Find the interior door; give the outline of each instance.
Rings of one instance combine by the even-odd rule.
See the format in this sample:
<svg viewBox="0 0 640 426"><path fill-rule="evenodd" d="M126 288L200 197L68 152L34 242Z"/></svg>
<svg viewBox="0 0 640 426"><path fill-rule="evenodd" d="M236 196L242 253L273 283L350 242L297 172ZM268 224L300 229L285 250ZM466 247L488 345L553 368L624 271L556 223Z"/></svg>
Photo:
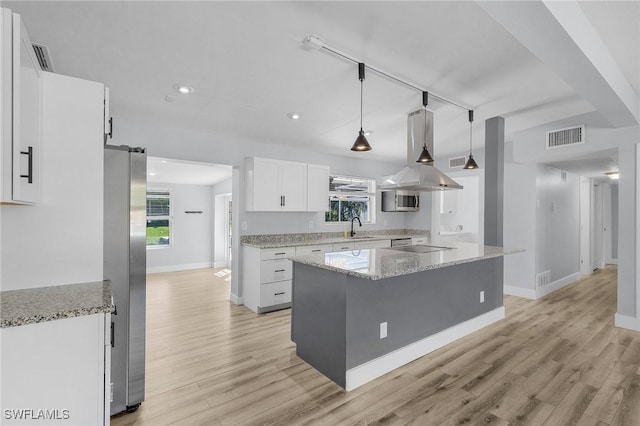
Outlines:
<svg viewBox="0 0 640 426"><path fill-rule="evenodd" d="M604 246L603 223L603 210L602 189L600 185L594 183L592 194L592 232L591 236L592 267L593 270L604 267Z"/></svg>
<svg viewBox="0 0 640 426"><path fill-rule="evenodd" d="M589 178L581 178L580 195L580 269L581 275L586 275L592 272L591 255L591 200L591 183Z"/></svg>

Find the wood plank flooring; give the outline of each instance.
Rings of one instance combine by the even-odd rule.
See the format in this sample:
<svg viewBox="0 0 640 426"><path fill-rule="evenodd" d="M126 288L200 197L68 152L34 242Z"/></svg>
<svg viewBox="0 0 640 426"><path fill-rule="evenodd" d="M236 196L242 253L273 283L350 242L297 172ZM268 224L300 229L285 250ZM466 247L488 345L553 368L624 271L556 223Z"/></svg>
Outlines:
<svg viewBox="0 0 640 426"><path fill-rule="evenodd" d="M640 425L640 333L614 327L613 320L616 308L616 267L609 266L538 301L533 301L510 296L505 297L507 318L348 393L296 357L294 344L290 340L290 309L259 316L228 301L229 283L221 268L148 275L146 400L137 412L112 418L113 425L361 425L560 425Z"/></svg>

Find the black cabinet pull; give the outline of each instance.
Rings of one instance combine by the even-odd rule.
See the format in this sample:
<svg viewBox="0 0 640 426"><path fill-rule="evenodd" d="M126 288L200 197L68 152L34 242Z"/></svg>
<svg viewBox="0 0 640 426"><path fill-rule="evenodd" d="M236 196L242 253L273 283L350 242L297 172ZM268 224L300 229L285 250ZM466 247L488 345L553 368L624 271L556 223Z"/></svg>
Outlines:
<svg viewBox="0 0 640 426"><path fill-rule="evenodd" d="M114 337L115 333L114 326L114 322L111 322L111 335L110 339L111 347L114 347Z"/></svg>
<svg viewBox="0 0 640 426"><path fill-rule="evenodd" d="M283 255L287 253L284 252L277 252L279 253L275 253L275 255Z"/></svg>
<svg viewBox="0 0 640 426"><path fill-rule="evenodd" d="M312 252L319 252L322 250L320 249L316 249L312 250Z"/></svg>
<svg viewBox="0 0 640 426"><path fill-rule="evenodd" d="M273 294L276 296L281 295L283 295L285 294L285 292L278 292Z"/></svg>
<svg viewBox="0 0 640 426"><path fill-rule="evenodd" d="M109 120L109 124L110 126L108 135L110 139L112 139L113 133L113 117L110 117Z"/></svg>
<svg viewBox="0 0 640 426"><path fill-rule="evenodd" d="M278 270L273 271L277 273L279 272L283 272L286 270L284 269L280 269Z"/></svg>
<svg viewBox="0 0 640 426"><path fill-rule="evenodd" d="M20 175L21 178L27 178L29 184L33 184L33 147L29 146L27 151L20 151L20 154L29 156L28 157L28 173L25 175Z"/></svg>

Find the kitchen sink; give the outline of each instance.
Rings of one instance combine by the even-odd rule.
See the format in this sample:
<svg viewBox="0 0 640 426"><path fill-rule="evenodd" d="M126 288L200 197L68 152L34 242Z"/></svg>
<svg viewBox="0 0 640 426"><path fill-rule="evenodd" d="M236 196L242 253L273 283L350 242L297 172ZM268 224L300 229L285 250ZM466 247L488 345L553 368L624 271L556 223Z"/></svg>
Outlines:
<svg viewBox="0 0 640 426"><path fill-rule="evenodd" d="M401 246L388 248L391 250L394 250L407 252L420 253L428 253L448 250L452 249L448 247L443 247L423 245L409 245L405 246Z"/></svg>

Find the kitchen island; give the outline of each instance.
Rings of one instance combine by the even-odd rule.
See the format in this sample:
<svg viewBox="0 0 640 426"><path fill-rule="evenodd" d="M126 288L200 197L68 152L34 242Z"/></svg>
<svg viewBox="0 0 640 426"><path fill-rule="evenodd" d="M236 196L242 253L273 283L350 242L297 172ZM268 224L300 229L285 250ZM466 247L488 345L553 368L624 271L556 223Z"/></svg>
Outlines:
<svg viewBox="0 0 640 426"><path fill-rule="evenodd" d="M503 256L520 251L469 243L450 243L445 247L420 245L403 247L366 249L293 258L293 282L292 339L296 344L297 355L348 391L445 345L505 317L503 301Z"/></svg>

